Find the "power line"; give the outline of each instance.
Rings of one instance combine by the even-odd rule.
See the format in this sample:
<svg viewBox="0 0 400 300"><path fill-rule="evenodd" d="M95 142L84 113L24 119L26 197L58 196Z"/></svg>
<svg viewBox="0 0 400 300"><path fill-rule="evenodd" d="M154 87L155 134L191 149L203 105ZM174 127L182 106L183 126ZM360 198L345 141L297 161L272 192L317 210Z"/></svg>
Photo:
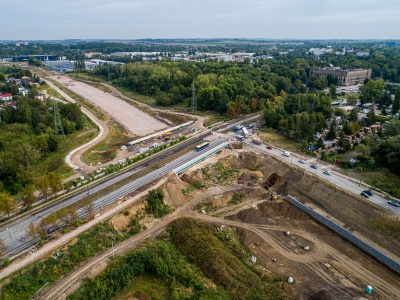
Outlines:
<svg viewBox="0 0 400 300"><path fill-rule="evenodd" d="M194 82L193 80L192 87L192 95L191 106L191 110L192 112L197 111L197 103L196 99L195 88Z"/></svg>
<svg viewBox="0 0 400 300"><path fill-rule="evenodd" d="M54 101L54 108L53 106L54 116L55 130L57 135L62 135L65 140L65 136L61 119L59 112L58 107L57 101Z"/></svg>

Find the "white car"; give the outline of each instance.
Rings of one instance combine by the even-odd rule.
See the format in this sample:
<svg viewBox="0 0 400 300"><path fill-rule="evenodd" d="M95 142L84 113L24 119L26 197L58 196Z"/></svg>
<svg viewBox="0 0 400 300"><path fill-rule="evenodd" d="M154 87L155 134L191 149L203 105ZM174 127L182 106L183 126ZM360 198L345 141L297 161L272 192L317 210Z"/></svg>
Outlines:
<svg viewBox="0 0 400 300"><path fill-rule="evenodd" d="M291 152L285 151L282 153L283 156L290 157L291 154L289 153Z"/></svg>
<svg viewBox="0 0 400 300"><path fill-rule="evenodd" d="M327 175L331 175L331 171L328 170L324 170L323 173Z"/></svg>
<svg viewBox="0 0 400 300"><path fill-rule="evenodd" d="M305 160L302 159L297 162L304 164L306 163Z"/></svg>

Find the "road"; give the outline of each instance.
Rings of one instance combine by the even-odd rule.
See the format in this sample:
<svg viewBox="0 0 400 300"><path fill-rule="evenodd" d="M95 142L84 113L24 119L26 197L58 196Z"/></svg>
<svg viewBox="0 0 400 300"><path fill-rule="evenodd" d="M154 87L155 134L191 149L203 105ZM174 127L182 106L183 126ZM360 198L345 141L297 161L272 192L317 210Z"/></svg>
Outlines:
<svg viewBox="0 0 400 300"><path fill-rule="evenodd" d="M97 125L100 131L99 135L89 142L75 149L68 154L66 158L66 162L70 167L74 169L81 168L88 172L93 171L94 167L89 166L82 161L81 157L85 151L92 147L103 140L109 135L110 129L107 123L99 119L86 108L81 106L81 111ZM44 80L51 88L55 90L66 99L69 103L77 103L74 99L60 89L49 80ZM75 174L65 180L65 181L69 181L76 178L81 175Z"/></svg>
<svg viewBox="0 0 400 300"><path fill-rule="evenodd" d="M400 285L400 283L395 281L396 275L389 272L391 276L390 278L377 278L373 272L370 264L365 265L360 264L359 257L354 261L337 249L325 242L321 241L320 237L303 229L299 229L289 225L268 225L247 223L219 218L194 212L192 208L205 198L209 199L210 195L203 195L175 210L172 214L168 215L145 231L128 239L112 248L106 250L89 260L55 285L45 291L41 299L63 299L67 295L63 294L78 281L86 277L91 270L100 266L104 268L113 255L123 255L128 251L136 247L147 238L156 236L160 233L173 221L182 217L191 217L199 219L206 222L221 225L226 225L244 229L255 233L261 243L273 248L278 253L290 261L305 264L304 268L308 268L314 272L318 273L322 280L332 281L332 276L323 272L316 271L322 268L322 262L328 259L338 266L348 274L357 277L362 277L363 281L373 285L376 290L387 299L392 299ZM280 233L288 231L309 241L313 248L307 254L295 252L288 246L284 238L278 240L272 232ZM342 294L346 294L346 298L351 299L359 295L351 289L338 289Z"/></svg>
<svg viewBox="0 0 400 300"><path fill-rule="evenodd" d="M102 109L106 113L116 120L128 131L136 135L145 135L159 131L166 128L166 125L141 110L121 99L83 82L75 81L68 77L63 75L62 75L51 78L71 91L79 95Z"/></svg>
<svg viewBox="0 0 400 300"><path fill-rule="evenodd" d="M334 167L330 165L322 165L314 158L296 156L292 153L290 157L286 157L282 155L284 150L274 147L271 149L267 149L265 144L257 145L251 142L251 138L249 138L244 141L249 145L263 152L276 157L289 164L305 171L331 183L336 186L360 197L360 193L367 188L355 180L355 179L342 174L334 170ZM384 198L381 194L374 192L373 196L369 198L362 198L384 208L396 214L400 215L400 207L395 207L389 204L387 199ZM311 164L318 164L319 168L315 169L311 168ZM325 170L331 171L331 175L327 175L322 172ZM234 137L235 134L231 133L228 136ZM303 159L305 163L298 162Z"/></svg>
<svg viewBox="0 0 400 300"><path fill-rule="evenodd" d="M77 202L86 196L86 190L82 192L42 210L22 218L8 225L8 228L0 228L0 237L4 242L8 248L8 255L15 254L34 245L37 242L28 236L27 237L26 231L30 223L39 223L45 217L54 212ZM193 150L187 154L176 159L170 162L156 170L147 174L140 178L129 183L122 187L117 189L109 194L99 198L93 202L95 211L112 203L122 198L126 195L155 180L161 177L187 162L197 157L200 153ZM130 170L99 184L94 191L91 187L92 193L112 185L125 178L144 169L144 166L140 166ZM211 146L199 152L206 152L224 143L225 139L218 139L209 143ZM81 218L86 213L81 209L77 211Z"/></svg>

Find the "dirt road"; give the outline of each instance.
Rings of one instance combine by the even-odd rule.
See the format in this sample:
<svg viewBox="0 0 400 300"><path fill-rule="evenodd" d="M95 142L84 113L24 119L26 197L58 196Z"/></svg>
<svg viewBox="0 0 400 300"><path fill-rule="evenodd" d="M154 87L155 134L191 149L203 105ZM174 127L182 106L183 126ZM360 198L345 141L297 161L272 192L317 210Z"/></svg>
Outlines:
<svg viewBox="0 0 400 300"><path fill-rule="evenodd" d="M309 221L298 227L289 220L287 225L280 222L271 225L248 223L218 218L213 216L200 214L192 211L193 206L202 201L208 196L204 196L179 208L155 224L149 229L119 244L114 249L109 249L88 261L78 269L62 280L45 293L42 299L65 299L69 289L74 290L79 285L78 281L85 277L95 268L97 272L106 267L106 262L114 255L121 255L134 248L146 239L157 235L163 231L170 222L184 216L188 216L219 225L223 224L244 230L252 234L251 239L244 239L247 247L258 257L262 264L280 274L288 276L294 274L297 283L304 284L309 287L312 281L320 279L313 283L319 288L325 284L330 293L342 299L351 299L362 296L362 287L368 284L373 285L375 293L379 294L380 299L395 299L400 288L400 283L397 276L352 246L324 228L319 228L314 231L307 229ZM305 251L284 234L285 231L290 231L293 236L310 247L310 251ZM305 289L296 299L306 299L302 298L309 290ZM323 266L327 261L333 266L329 269ZM322 226L312 224L313 228ZM350 250L340 251L342 247ZM300 275L295 269L301 269ZM319 234L324 231L324 238ZM278 261L274 264L272 257ZM256 241L258 246L254 246Z"/></svg>
<svg viewBox="0 0 400 300"><path fill-rule="evenodd" d="M61 84L66 88L86 99L100 108L112 118L116 120L128 131L136 135L145 135L159 131L166 128L166 125L139 109L112 95L85 83L80 81L76 81L66 76L59 76L51 78Z"/></svg>
<svg viewBox="0 0 400 300"><path fill-rule="evenodd" d="M82 154L92 147L104 140L108 135L110 131L109 125L107 120L101 120L97 118L94 114L84 107L81 107L81 111L86 115L93 120L99 125L99 129L100 133L97 137L85 145L77 148L70 152L67 157L68 163L72 168L81 168L86 172L90 172L97 168L89 165L82 161ZM60 89L50 81L46 79L46 83L52 88L62 95L68 102L73 103L77 102L67 94ZM77 178L82 175L79 173L77 173L64 179L65 183L66 182L73 180Z"/></svg>

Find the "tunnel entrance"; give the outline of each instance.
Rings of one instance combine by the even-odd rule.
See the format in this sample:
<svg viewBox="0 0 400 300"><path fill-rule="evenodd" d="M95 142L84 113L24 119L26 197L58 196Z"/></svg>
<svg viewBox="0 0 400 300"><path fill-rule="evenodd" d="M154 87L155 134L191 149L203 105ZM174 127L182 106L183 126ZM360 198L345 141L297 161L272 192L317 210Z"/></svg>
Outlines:
<svg viewBox="0 0 400 300"><path fill-rule="evenodd" d="M283 177L275 173L273 173L269 175L265 182L264 186L267 190L268 189L280 183L282 181Z"/></svg>

